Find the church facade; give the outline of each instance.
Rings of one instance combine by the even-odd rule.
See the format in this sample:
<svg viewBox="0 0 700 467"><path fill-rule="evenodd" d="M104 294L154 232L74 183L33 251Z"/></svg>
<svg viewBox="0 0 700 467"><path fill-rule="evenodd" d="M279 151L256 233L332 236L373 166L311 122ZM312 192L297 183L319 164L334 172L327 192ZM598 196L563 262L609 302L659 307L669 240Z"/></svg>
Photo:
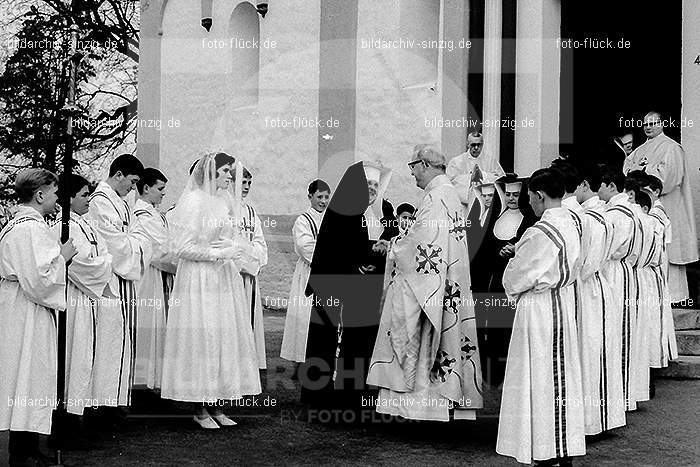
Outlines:
<svg viewBox="0 0 700 467"><path fill-rule="evenodd" d="M174 202L186 179L188 167L205 150L223 150L241 158L255 176L251 198L261 212L269 214L294 214L306 208L306 185L319 176L335 186L346 167L362 157L380 161L394 171L387 195L396 204L405 201L417 203L421 195L406 164L416 143L436 143L449 158L466 151L466 133L481 124L486 141L485 152L498 156L504 168L526 176L558 156L562 139L562 116L570 103L562 93L562 71L569 65L562 61L562 19L566 20L565 0L449 0L271 0L265 3L231 0L151 0L142 4L139 76L139 120L160 119L160 128L139 127L137 151L146 164L159 167L171 179L167 204ZM680 103L676 117L685 122L698 121L680 128L679 136L686 152L696 209L700 207L700 64L693 61L700 52L700 1L682 1L681 27Z"/></svg>

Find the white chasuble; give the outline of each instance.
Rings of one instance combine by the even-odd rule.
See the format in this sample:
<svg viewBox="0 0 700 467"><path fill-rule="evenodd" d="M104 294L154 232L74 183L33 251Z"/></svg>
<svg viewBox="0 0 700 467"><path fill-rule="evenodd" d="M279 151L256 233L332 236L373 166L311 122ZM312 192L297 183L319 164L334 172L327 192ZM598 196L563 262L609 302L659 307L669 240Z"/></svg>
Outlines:
<svg viewBox="0 0 700 467"><path fill-rule="evenodd" d="M409 419L448 421L451 407L455 407L454 418L475 418L475 409L482 407L482 380L470 284L466 238L466 225L458 194L445 175L436 176L427 186L423 198L417 209L415 222L404 236L395 239L388 256L387 281L380 324L366 383L380 387L376 412L402 416Z"/></svg>

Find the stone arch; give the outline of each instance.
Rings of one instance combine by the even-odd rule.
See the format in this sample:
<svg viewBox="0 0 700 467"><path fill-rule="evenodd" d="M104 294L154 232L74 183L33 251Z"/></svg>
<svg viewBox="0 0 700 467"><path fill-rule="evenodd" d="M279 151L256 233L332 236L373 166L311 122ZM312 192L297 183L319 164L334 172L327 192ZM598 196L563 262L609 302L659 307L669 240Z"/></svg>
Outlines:
<svg viewBox="0 0 700 467"><path fill-rule="evenodd" d="M233 108L237 108L257 105L259 89L260 53L260 29L259 16L256 8L252 3L245 1L236 5L230 16L228 24L228 35L230 39L231 49L230 64L228 76L231 102Z"/></svg>

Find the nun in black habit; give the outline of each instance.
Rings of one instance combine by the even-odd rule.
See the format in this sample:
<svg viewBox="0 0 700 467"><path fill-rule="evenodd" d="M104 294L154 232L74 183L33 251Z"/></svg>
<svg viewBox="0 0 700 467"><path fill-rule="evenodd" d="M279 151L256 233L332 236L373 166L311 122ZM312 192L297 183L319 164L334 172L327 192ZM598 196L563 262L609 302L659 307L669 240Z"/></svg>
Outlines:
<svg viewBox="0 0 700 467"><path fill-rule="evenodd" d="M382 195L388 183L391 171L373 163L358 162L347 169L332 197L321 224L311 265L311 270L306 292L313 300L309 327L306 360L299 368L299 379L302 385L301 400L318 409L348 409L357 411L362 408L363 396L366 400L377 393L366 385L366 378L380 320L380 304L383 290L385 254L372 249L382 233L383 203ZM371 403L365 410L375 411Z"/></svg>
<svg viewBox="0 0 700 467"><path fill-rule="evenodd" d="M505 268L514 255L515 247L527 228L531 227L537 220L529 204L526 179L520 178L515 174L509 173L495 181L497 197L495 195L492 207L493 215L486 233L484 263L489 265L487 273L489 280L482 315L483 326L482 337L485 342L482 354L482 372L485 383L497 388L503 382L506 360L516 308L508 303L502 282Z"/></svg>

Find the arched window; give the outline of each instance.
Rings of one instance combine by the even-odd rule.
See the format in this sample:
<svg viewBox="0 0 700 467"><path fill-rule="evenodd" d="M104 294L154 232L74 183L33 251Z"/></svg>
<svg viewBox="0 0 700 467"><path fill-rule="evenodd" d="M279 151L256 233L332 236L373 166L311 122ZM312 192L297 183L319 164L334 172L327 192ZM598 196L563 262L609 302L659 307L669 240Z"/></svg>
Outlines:
<svg viewBox="0 0 700 467"><path fill-rule="evenodd" d="M229 33L231 49L231 64L229 70L229 84L231 104L233 109L257 105L259 88L259 56L260 29L258 13L254 5L248 2L241 2L234 8L229 21Z"/></svg>

